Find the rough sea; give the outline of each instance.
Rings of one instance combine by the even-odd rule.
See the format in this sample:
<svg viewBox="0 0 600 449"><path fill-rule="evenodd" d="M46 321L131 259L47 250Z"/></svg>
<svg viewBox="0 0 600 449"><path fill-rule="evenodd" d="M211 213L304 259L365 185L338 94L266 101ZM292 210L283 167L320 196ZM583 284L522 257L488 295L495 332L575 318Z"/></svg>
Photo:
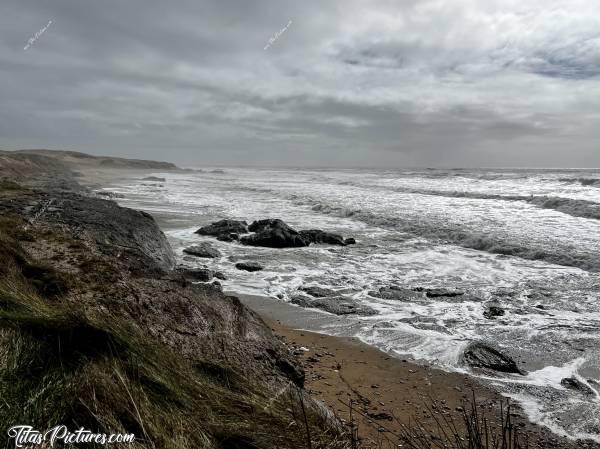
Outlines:
<svg viewBox="0 0 600 449"><path fill-rule="evenodd" d="M201 259L197 261L226 274L225 289L289 301L299 287L313 285L337 289L379 311L376 316L348 318L355 321L353 332L365 342L400 356L411 356L447 370L464 372L482 378L522 404L531 419L571 438L586 437L600 442L600 170L475 170L465 169L361 170L253 169L227 168L183 173L153 173L167 181L152 182L135 175L105 189L125 196L117 200L123 205L142 209L158 217L181 261L184 247L207 240L224 255L218 259ZM312 245L306 248L274 249L243 246L193 234L199 227L223 218L247 220L280 218L296 229L321 229L356 238L358 244L347 246ZM487 341L513 357L528 375L483 376L462 365L459 355L471 341ZM373 298L368 292L389 286L459 289L469 293L462 296L399 301ZM234 269L233 261L258 261L266 270L252 274ZM592 395L565 388L560 380L573 376L592 390ZM490 305L502 308L506 314L490 320L483 315ZM331 333L335 334L336 322L332 314Z"/></svg>

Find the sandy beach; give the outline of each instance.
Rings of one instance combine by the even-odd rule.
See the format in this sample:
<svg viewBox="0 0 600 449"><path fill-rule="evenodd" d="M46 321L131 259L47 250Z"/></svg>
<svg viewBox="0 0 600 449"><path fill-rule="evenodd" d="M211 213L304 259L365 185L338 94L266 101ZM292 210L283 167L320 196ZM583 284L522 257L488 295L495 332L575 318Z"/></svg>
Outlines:
<svg viewBox="0 0 600 449"><path fill-rule="evenodd" d="M363 343L359 339L351 337L339 337L303 330L306 326L316 326L329 316L317 312L309 313L299 308L261 297L240 295L244 303L259 313L276 334L282 337L302 361L306 370L305 387L309 393L326 404L347 424L350 430L355 429L365 448L400 447L399 437L404 426L414 425L417 421L430 434L439 435L437 422L446 419L452 420L460 426L464 410L469 410L471 399L474 395L480 411L485 413L492 426L501 422L500 404L507 405L506 399L496 392L466 375L446 372L426 365L395 357ZM511 416L518 430L529 443L529 448L599 448L597 443L568 440L530 422L518 406L514 403L511 407Z"/></svg>

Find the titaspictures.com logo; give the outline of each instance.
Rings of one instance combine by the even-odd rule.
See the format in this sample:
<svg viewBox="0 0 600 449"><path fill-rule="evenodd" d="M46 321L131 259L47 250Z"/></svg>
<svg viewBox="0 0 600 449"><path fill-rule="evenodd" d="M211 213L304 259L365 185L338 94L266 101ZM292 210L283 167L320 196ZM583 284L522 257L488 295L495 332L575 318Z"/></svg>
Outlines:
<svg viewBox="0 0 600 449"><path fill-rule="evenodd" d="M8 435L9 439L13 440L17 448L34 445L41 445L45 443L51 447L55 447L58 443L67 444L92 443L106 445L114 444L133 443L135 440L135 434L123 434L117 433L113 434L97 433L81 428L79 430L71 431L64 425L59 425L45 431L39 431L28 425L17 425L8 429Z"/></svg>

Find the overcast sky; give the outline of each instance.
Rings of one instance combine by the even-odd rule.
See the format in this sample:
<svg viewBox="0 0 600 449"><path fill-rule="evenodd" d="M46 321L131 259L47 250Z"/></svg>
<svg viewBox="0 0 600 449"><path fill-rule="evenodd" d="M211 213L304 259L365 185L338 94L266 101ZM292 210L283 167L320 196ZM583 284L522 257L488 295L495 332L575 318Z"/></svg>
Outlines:
<svg viewBox="0 0 600 449"><path fill-rule="evenodd" d="M600 2L596 0L324 0L313 1L187 0L2 0L0 6L0 149L49 148L174 161L182 165L227 164L327 166L525 166L600 167Z"/></svg>

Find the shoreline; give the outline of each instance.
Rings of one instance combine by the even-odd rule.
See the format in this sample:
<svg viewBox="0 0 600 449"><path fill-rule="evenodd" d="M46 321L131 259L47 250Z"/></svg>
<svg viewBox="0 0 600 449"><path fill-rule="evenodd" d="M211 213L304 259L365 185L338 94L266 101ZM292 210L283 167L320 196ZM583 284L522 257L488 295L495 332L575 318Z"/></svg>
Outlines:
<svg viewBox="0 0 600 449"><path fill-rule="evenodd" d="M263 296L256 296L235 292L235 286L228 286L229 293L239 297L245 304L259 314L277 335L283 338L292 348L305 347L310 351L294 351L306 368L306 390L315 398L323 401L340 417L349 422L349 406L339 402L340 398L352 399L355 408L362 404L362 410L355 409L354 418L359 427L359 433L365 442L376 448L382 440L381 434L391 434L417 415L422 414L429 398L434 397L444 401L443 409L447 415L456 419L460 418L464 400L470 398L472 389L479 403L484 402L487 409L499 419L499 407L504 397L494 389L465 374L447 372L424 363L420 364L407 357L403 359L388 354L353 337L328 335L299 329L322 329L334 320L344 321L343 317L326 314L308 309L303 309ZM600 444L585 440L572 440L553 432L549 429L531 422L519 407L515 406L515 417L519 426L525 429L529 437L530 447L591 448L600 448ZM136 169L102 170L83 170L83 184L91 188L111 187L116 180L138 175L163 172L155 169ZM168 217L156 216L157 223L164 230L173 227ZM435 426L429 417L429 422L423 422L431 431ZM341 357L342 370L334 369ZM380 416L380 419L360 415L360 413ZM323 355L329 353L335 356L314 357L315 353ZM391 422L387 414L394 415ZM384 427L391 431L378 431ZM391 399L381 400L382 395Z"/></svg>
<svg viewBox="0 0 600 449"><path fill-rule="evenodd" d="M377 448L395 443L392 447L397 447L398 441L396 437L406 425L414 424L416 419L429 433L437 433L437 425L433 413L460 424L464 409L468 411L472 397L490 419L490 423L501 423L501 404L506 405L506 398L493 388L466 374L446 371L428 364L386 353L351 336L335 336L304 329L314 329L330 317L326 314L296 307L267 297L229 292L239 297L244 304L259 314L276 335L280 336L304 365L306 373L305 388L310 395L323 402L350 428L354 426L365 448ZM532 422L517 402L511 402L511 416L517 428L529 440L529 448L600 448L600 444L587 440L573 440L555 433L548 428Z"/></svg>

